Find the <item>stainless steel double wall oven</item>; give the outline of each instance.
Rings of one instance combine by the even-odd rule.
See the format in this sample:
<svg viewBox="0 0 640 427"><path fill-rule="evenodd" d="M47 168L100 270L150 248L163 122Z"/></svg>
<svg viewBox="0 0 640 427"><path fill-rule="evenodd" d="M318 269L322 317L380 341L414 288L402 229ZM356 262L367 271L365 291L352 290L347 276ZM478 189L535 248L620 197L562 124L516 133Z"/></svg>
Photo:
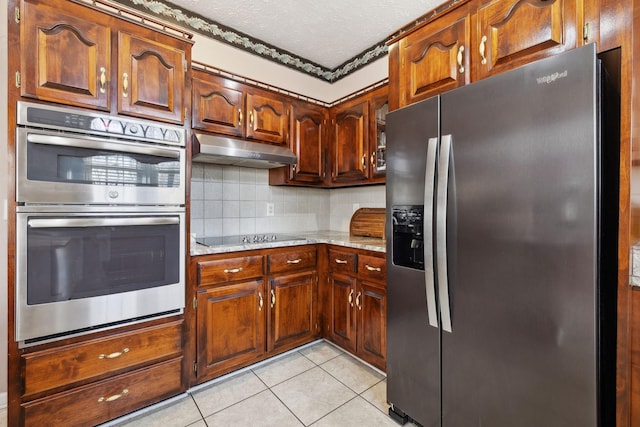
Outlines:
<svg viewBox="0 0 640 427"><path fill-rule="evenodd" d="M40 104L19 102L17 106L16 165L16 338L23 346L151 318L181 313L184 308L185 238L186 133L183 127L111 116L86 111Z"/></svg>

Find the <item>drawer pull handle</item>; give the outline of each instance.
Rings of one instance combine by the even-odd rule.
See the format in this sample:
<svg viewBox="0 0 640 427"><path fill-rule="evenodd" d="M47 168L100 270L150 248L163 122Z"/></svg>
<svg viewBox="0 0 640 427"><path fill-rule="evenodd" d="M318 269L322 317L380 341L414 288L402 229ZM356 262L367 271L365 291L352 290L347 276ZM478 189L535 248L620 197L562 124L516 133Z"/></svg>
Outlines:
<svg viewBox="0 0 640 427"><path fill-rule="evenodd" d="M126 353L127 353L131 350L129 348L125 348L121 351L115 352L108 354L101 354L97 357L100 359L114 359L119 357Z"/></svg>
<svg viewBox="0 0 640 427"><path fill-rule="evenodd" d="M275 305L276 301L276 297L273 288L271 291L271 307L272 309Z"/></svg>
<svg viewBox="0 0 640 427"><path fill-rule="evenodd" d="M116 400L120 398L129 393L129 389L125 389L119 394L114 395L107 397L100 397L98 400L99 403L104 402L111 402Z"/></svg>
<svg viewBox="0 0 640 427"><path fill-rule="evenodd" d="M335 262L338 264L346 264L349 262L346 260L337 259L336 257Z"/></svg>
<svg viewBox="0 0 640 427"><path fill-rule="evenodd" d="M238 126L240 127L242 126L243 118L243 114L241 109L238 109L238 119L239 117Z"/></svg>
<svg viewBox="0 0 640 427"><path fill-rule="evenodd" d="M260 291L258 295L259 297L259 311L261 311L263 307L264 303L263 301L263 297L261 292Z"/></svg>
<svg viewBox="0 0 640 427"><path fill-rule="evenodd" d="M483 65L487 63L486 52L486 48L487 36L485 35L486 36L482 36L481 41L479 47L479 52L481 59L481 64L483 64Z"/></svg>
<svg viewBox="0 0 640 427"><path fill-rule="evenodd" d="M300 258L292 260L287 260L287 264L297 264L301 262L303 260Z"/></svg>
<svg viewBox="0 0 640 427"><path fill-rule="evenodd" d="M123 79L122 86L123 84L123 90L122 95L125 99L126 98L128 97L129 87L129 78L128 73L123 73L122 77Z"/></svg>
<svg viewBox="0 0 640 427"><path fill-rule="evenodd" d="M100 67L99 72L100 70L99 85L99 92L104 94L105 92L106 94L106 71L105 67Z"/></svg>
<svg viewBox="0 0 640 427"><path fill-rule="evenodd" d="M237 267L239 268L225 269L224 268L224 273L228 274L231 273L238 273L244 270L243 269L242 267Z"/></svg>
<svg viewBox="0 0 640 427"><path fill-rule="evenodd" d="M360 303L361 292L358 292L358 295L356 297L356 305L360 311L362 309L362 305Z"/></svg>
<svg viewBox="0 0 640 427"><path fill-rule="evenodd" d="M351 306L352 308L353 306L353 295L354 291L355 290L351 289L348 297L348 302Z"/></svg>
<svg viewBox="0 0 640 427"><path fill-rule="evenodd" d="M368 271L372 271L381 272L381 268L379 267L373 267L367 264L366 263L365 267Z"/></svg>
<svg viewBox="0 0 640 427"><path fill-rule="evenodd" d="M465 69L463 63L463 57L464 49L465 51L464 45L461 45L458 50L457 57L457 61L458 69L459 73L464 73Z"/></svg>

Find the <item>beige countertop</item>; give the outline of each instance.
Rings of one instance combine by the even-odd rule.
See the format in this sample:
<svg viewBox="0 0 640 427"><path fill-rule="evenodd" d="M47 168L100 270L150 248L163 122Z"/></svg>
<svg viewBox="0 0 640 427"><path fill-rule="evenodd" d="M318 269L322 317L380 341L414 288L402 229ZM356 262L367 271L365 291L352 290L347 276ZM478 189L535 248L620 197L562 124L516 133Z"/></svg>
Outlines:
<svg viewBox="0 0 640 427"><path fill-rule="evenodd" d="M316 244L323 243L380 252L386 252L386 241L378 238L358 237L351 237L348 232L325 231L321 231L300 233L293 233L302 238L302 240L284 241L275 241L234 245L214 246L207 246L196 243L191 245L191 256L236 252L248 250L273 248L309 244Z"/></svg>

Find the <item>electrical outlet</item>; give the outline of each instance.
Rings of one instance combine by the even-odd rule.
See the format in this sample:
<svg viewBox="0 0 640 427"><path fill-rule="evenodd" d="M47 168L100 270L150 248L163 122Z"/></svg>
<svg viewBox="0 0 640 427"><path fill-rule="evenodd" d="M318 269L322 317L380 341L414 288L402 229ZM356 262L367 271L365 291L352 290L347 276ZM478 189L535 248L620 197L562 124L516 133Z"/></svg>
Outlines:
<svg viewBox="0 0 640 427"><path fill-rule="evenodd" d="M274 203L267 203L266 206L266 216L274 216Z"/></svg>

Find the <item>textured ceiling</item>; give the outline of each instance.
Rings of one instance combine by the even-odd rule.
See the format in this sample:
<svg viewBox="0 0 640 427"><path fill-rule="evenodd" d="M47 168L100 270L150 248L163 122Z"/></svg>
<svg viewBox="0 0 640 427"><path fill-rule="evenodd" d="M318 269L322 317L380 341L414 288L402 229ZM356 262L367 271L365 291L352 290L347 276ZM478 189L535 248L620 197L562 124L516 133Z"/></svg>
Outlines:
<svg viewBox="0 0 640 427"><path fill-rule="evenodd" d="M169 0L174 4L186 10L194 12L214 21L328 68L335 68L385 39L396 30L441 4L442 0L259 0L248 1L228 0Z"/></svg>
<svg viewBox="0 0 640 427"><path fill-rule="evenodd" d="M334 81L386 54L385 42L389 36L407 24L442 4L444 0L238 0L114 0L178 22L204 34L325 80Z"/></svg>

